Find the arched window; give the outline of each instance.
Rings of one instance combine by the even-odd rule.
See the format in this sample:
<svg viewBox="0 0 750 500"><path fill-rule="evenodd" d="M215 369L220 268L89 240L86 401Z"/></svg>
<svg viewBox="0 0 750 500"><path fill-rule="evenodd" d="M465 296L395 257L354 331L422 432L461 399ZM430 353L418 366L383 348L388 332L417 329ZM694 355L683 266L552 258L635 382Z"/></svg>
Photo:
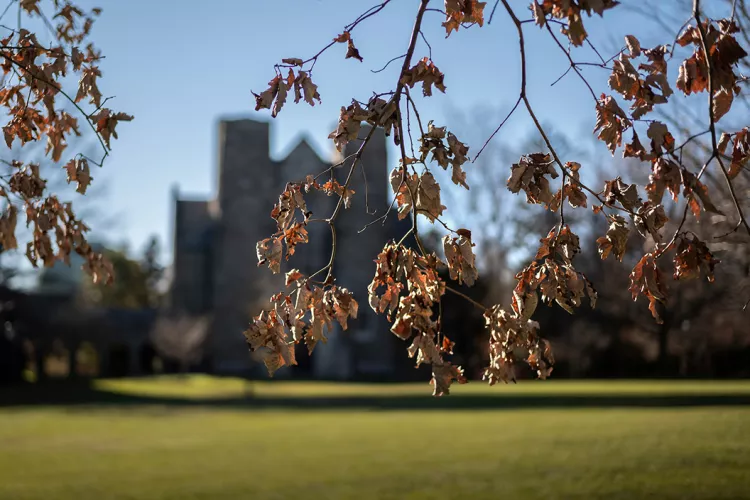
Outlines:
<svg viewBox="0 0 750 500"><path fill-rule="evenodd" d="M28 339L24 339L22 346L24 356L23 379L28 382L33 383L37 381L39 376L38 371L35 346L32 341Z"/></svg>
<svg viewBox="0 0 750 500"><path fill-rule="evenodd" d="M95 347L89 342L82 342L79 346L75 354L75 366L76 374L81 377L97 377L99 374L99 355Z"/></svg>
<svg viewBox="0 0 750 500"><path fill-rule="evenodd" d="M70 354L61 339L56 339L52 344L52 346L49 352L44 359L44 368L45 375L49 378L67 378L70 373Z"/></svg>

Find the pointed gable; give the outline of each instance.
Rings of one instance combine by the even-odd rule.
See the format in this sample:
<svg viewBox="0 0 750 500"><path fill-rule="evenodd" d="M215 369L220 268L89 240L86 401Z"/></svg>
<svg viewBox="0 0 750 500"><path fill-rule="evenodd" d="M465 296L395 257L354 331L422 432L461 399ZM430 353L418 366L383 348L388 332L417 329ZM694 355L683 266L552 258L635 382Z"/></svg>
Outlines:
<svg viewBox="0 0 750 500"><path fill-rule="evenodd" d="M329 166L318 154L307 139L303 137L285 158L281 161L282 177L285 181L294 180L301 180L308 174L316 174Z"/></svg>

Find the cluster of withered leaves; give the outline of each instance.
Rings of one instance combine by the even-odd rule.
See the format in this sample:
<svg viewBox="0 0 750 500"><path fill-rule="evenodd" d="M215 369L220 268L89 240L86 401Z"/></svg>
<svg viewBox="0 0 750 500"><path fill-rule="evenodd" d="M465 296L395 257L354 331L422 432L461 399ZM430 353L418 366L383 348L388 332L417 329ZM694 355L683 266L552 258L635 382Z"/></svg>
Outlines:
<svg viewBox="0 0 750 500"><path fill-rule="evenodd" d="M569 313L573 314L573 308L581 306L583 297L587 295L592 309L596 304L597 294L589 280L574 268L572 260L580 250L579 237L564 224L558 231L555 227L549 232L547 237L540 240L541 244L534 259L529 265L516 275L517 283L513 293L512 309L519 317L530 318L537 306L540 292L542 301L550 305L554 302Z"/></svg>
<svg viewBox="0 0 750 500"><path fill-rule="evenodd" d="M636 186L624 183L620 177L605 183L603 199L607 207L620 207L629 214L637 230L645 237L650 236L657 245L655 250L644 255L630 273L631 284L630 288L634 301L641 294L649 300L649 309L658 323L662 321L658 312L657 303L665 301L667 289L656 259L674 247L675 241L662 245L660 231L668 220L661 202L665 190L669 190L676 201L681 186L689 205L697 215L700 210L696 198L701 200L705 210L716 210L707 197L706 189L692 173L668 160L656 159L654 163L654 172L646 189L649 199L644 202L638 195ZM675 268L674 279L684 279L698 276L702 269L712 282L714 267L717 263L705 244L696 238L681 234L677 251L674 260ZM596 240L601 258L606 259L611 253L621 262L623 258L629 234L628 222L621 215L607 215L609 226L605 235Z"/></svg>
<svg viewBox="0 0 750 500"><path fill-rule="evenodd" d="M24 165L14 161L11 165L14 171L6 188L0 187L0 196L6 198L7 207L0 218L0 243L5 251L18 248L18 243L15 235L18 210L14 203L16 198L22 201L26 216L26 226L32 228L32 236L26 245L26 256L33 266L37 267L40 262L47 267L51 267L58 260L70 264L70 253L75 252L85 259L84 270L91 274L95 283L111 283L114 276L111 264L98 253L93 251L86 238L89 228L75 216L71 203L61 203L55 195L44 196L46 183L39 175L39 166L35 164Z"/></svg>
<svg viewBox="0 0 750 500"><path fill-rule="evenodd" d="M634 129L633 142L627 145L624 152L624 157L636 157L644 161L650 161L652 170L649 181L645 188L649 201L654 205L661 204L665 191L669 191L673 200L676 201L681 190L696 217L700 215L702 205L704 210L719 214L722 214L714 205L709 196L707 187L691 172L671 158L675 142L666 125L655 120L648 125L647 134L650 139L651 152L647 153L641 144ZM637 195L637 191L634 185L625 185L618 176L616 180L606 182L604 194L606 199L611 202L619 201L626 211L631 212L640 206L640 200ZM622 197L621 191L626 187L629 191L628 196ZM609 145L615 147L614 142Z"/></svg>
<svg viewBox="0 0 750 500"><path fill-rule="evenodd" d="M565 167L568 174L564 185L560 191L555 195L556 201L555 207L567 199L570 205L575 208L580 207L587 208L587 197L581 186L580 177L580 171L581 165L576 162L566 162Z"/></svg>
<svg viewBox="0 0 750 500"><path fill-rule="evenodd" d="M349 31L345 31L333 40L338 43L347 43L347 50L345 59L354 58L362 62L363 60L358 50L355 46L352 39Z"/></svg>
<svg viewBox="0 0 750 500"><path fill-rule="evenodd" d="M332 178L324 183L318 183L312 175L308 175L304 182L293 182L287 183L285 189L280 195L270 214L277 224L277 233L256 243L256 250L259 266L267 264L273 273L279 273L283 250L282 242L286 244L286 261L294 254L297 243L308 243L308 232L306 227L312 213L308 208L304 197L304 193L314 190L320 191L329 196L338 195L343 201L344 208L350 208L352 197L356 192L347 185L340 184L336 179ZM301 216L301 222L296 219L297 210Z"/></svg>
<svg viewBox="0 0 750 500"><path fill-rule="evenodd" d="M66 171L66 178L68 183L77 182L76 191L84 195L93 178L92 178L90 173L89 162L85 157L78 157L69 161L64 167Z"/></svg>
<svg viewBox="0 0 750 500"><path fill-rule="evenodd" d="M321 102L320 96L317 90L317 85L313 84L310 73L299 69L295 75L293 68L289 68L287 76L284 78L280 72L268 83L268 88L259 94L252 92L256 102L255 110L266 109L271 109L273 117L277 116L286 102L288 90L293 89L294 93L294 102L297 103L303 99L313 107L316 101ZM283 63L293 65L303 65L302 59L291 58L282 60Z"/></svg>
<svg viewBox="0 0 750 500"><path fill-rule="evenodd" d="M706 20L701 27L689 26L676 41L681 46L694 45L694 53L681 64L676 84L677 88L687 95L708 90L708 62L712 69L713 101L712 117L716 122L730 110L735 95L741 91L735 71L738 61L748 55L733 35L740 30L734 22L725 19L717 22ZM666 103L672 91L667 78L666 45L643 50L635 37L628 35L625 39L627 50L620 53L619 58L614 61L609 86L627 100L631 102L632 119L639 119L652 110L654 105ZM594 129L600 139L606 143L612 153L621 145L623 132L632 126L631 118L623 111L611 96L602 95L597 105L597 121ZM639 158L644 161L653 161L666 153L671 153L674 147L674 139L663 123L653 121L649 126L647 134L651 140L651 150L647 151L641 143L634 128L632 141L625 146L623 156ZM642 55L648 60L635 67L632 61ZM703 44L710 56L707 62ZM702 29L706 37L700 36Z"/></svg>
<svg viewBox="0 0 750 500"><path fill-rule="evenodd" d="M649 301L649 310L657 322L661 324L663 321L660 316L657 307L657 302L664 302L667 292L663 277L657 262L657 255L653 252L649 252L642 257L633 269L630 275L630 289L633 299L636 300L639 295L644 295Z"/></svg>
<svg viewBox="0 0 750 500"><path fill-rule="evenodd" d="M520 314L514 311L510 313L499 306L494 306L485 312L484 317L490 337L489 344L489 365L484 372L483 379L488 381L490 385L500 382L515 381L515 365L520 360L525 360L542 380L552 372L554 362L554 357L549 342L539 336L539 326L537 322L530 320L528 316Z"/></svg>
<svg viewBox="0 0 750 500"><path fill-rule="evenodd" d="M439 396L447 394L453 381L466 382L462 368L444 359L442 355L451 353L452 344L445 336L442 343L439 347L436 340L440 331L439 318L436 318L436 309L442 296L445 292L445 284L440 278L437 271L438 259L434 254L423 256L405 247L389 242L377 257L375 276L368 287L370 307L377 313L385 313L392 324L391 331L402 340L414 339L408 350L410 357L416 357L417 366L424 362L432 366L432 382L434 395Z"/></svg>
<svg viewBox="0 0 750 500"><path fill-rule="evenodd" d="M594 132L598 132L597 138L606 143L612 154L622 143L622 133L631 127L632 123L613 97L602 94L596 106L596 120ZM637 135L635 139L637 142Z"/></svg>
<svg viewBox="0 0 750 500"><path fill-rule="evenodd" d="M373 96L364 108L354 99L349 107L341 107L337 128L327 136L332 139L338 151L342 151L347 143L357 139L363 120L372 126L382 126L387 137L394 129L398 135L398 129L395 125L397 118L397 104L392 100L385 100L378 96ZM397 134L394 141L399 144L400 139Z"/></svg>
<svg viewBox="0 0 750 500"><path fill-rule="evenodd" d="M592 308L596 305L597 293L588 279L574 268L572 261L575 255L581 252L579 238L566 224L553 229L541 240L541 244L532 262L516 275L517 284L513 292L512 308L509 312L496 305L485 312L486 323L490 333L490 364L483 376L491 385L499 381L515 380L515 365L519 359L525 360L536 372L540 378L546 378L552 371L554 359L549 342L539 337L539 324L530 319L534 313L540 300L550 305L554 302L569 313L582 304L582 299L587 295ZM566 198L572 207L587 207L586 196L580 185L580 164L571 161L563 165L567 174L565 183L554 195L546 175L554 178L558 177L551 155L543 153L536 153L521 157L519 163L513 165L506 185L511 192L517 193L523 190L526 194L528 203L540 204L551 210L557 210Z"/></svg>
<svg viewBox="0 0 750 500"><path fill-rule="evenodd" d="M420 176L416 173L409 173L405 167L397 167L390 173L390 182L392 189L395 194L399 220L407 217L412 210L424 215L432 222L440 216L446 207L441 204L440 187L432 174L426 169Z"/></svg>
<svg viewBox="0 0 750 500"><path fill-rule="evenodd" d="M654 105L667 102L667 97L673 93L666 79L666 63L664 59L664 46L642 52L649 56L650 64L642 64L638 67L649 72L646 78L642 80L629 61L629 57L622 53L619 61L615 61L613 73L610 78L610 86L617 91L627 100L633 101L631 108L633 119L638 119L652 110ZM618 104L612 96L602 94L596 105L596 120L594 132L598 132L597 137L604 142L613 155L617 147L621 146L623 133L633 126L633 122ZM646 134L650 140L650 151L646 150L640 141L637 131L633 128L632 141L624 147L623 156L637 158L643 161L651 161L673 151L675 142L666 125L658 121L650 121ZM654 93L655 88L661 90L661 94Z"/></svg>
<svg viewBox="0 0 750 500"><path fill-rule="evenodd" d="M256 243L256 249L259 266L267 264L274 274L279 272L282 255L282 242L286 243L286 256L287 260L294 254L297 243L308 243L308 236L306 225L311 213L308 209L304 198L303 189L322 188L310 178L310 182L302 183L287 183L284 191L280 194L278 203L272 208L271 217L277 222L277 233ZM302 216L302 222L298 222L295 216L298 209Z"/></svg>
<svg viewBox="0 0 750 500"><path fill-rule="evenodd" d="M602 196L605 207L621 207L632 219L636 228L643 237L650 236L656 243L661 240L660 230L668 221L663 206L656 200L642 201L638 194L637 187L623 182L621 178L617 176L614 180L606 181ZM624 220L620 216L609 217L610 227L605 237L598 239L600 256L605 260L611 249L615 248L615 256L621 261L628 234L628 228Z"/></svg>
<svg viewBox="0 0 750 500"><path fill-rule="evenodd" d="M705 274L708 281L713 283L714 279L713 273L715 265L719 263L719 260L715 259L705 243L697 238L694 234L681 234L677 245L675 259L674 279L679 280L683 280L692 279L700 277L701 273Z"/></svg>
<svg viewBox="0 0 750 500"><path fill-rule="evenodd" d="M337 195L343 199L344 207L347 208L351 208L351 200L355 192L351 187L340 184L336 179L331 179L319 186L319 190L323 191L329 196Z"/></svg>
<svg viewBox="0 0 750 500"><path fill-rule="evenodd" d="M526 193L527 203L542 205L552 211L557 211L566 198L572 207L587 207L587 198L581 187L579 170L582 166L576 162L567 162L564 166L567 175L565 184L554 194L550 183L546 176L548 175L553 179L557 178L558 174L554 166L554 161L548 153L533 153L521 157L518 163L512 165L511 174L506 183L509 190L515 194L522 190Z"/></svg>
<svg viewBox="0 0 750 500"><path fill-rule="evenodd" d="M400 80L402 84L409 86L411 89L416 84L422 82L423 96L432 96L432 86L444 93L446 89L444 82L444 74L434 64L429 58L424 57L415 65L402 73Z"/></svg>
<svg viewBox="0 0 750 500"><path fill-rule="evenodd" d="M536 0L530 5L536 24L542 27L547 23L546 16L550 15L558 20L567 20L567 26L564 26L561 30L569 39L573 45L578 46L582 45L587 36L587 34L583 25L582 14L584 12L590 16L595 13L602 17L605 10L609 9L619 4L617 0L542 0L541 3Z"/></svg>
<svg viewBox="0 0 750 500"><path fill-rule="evenodd" d="M478 277L478 271L475 265L475 256L473 252L474 245L471 240L471 233L467 230L462 230L460 234L456 237L452 237L448 235L444 236L443 241L443 247L450 274L450 278L460 284L464 284L471 286L475 283Z"/></svg>
<svg viewBox="0 0 750 500"><path fill-rule="evenodd" d="M546 176L548 174L553 179L559 177L553 165L553 161L551 155L544 153L533 153L528 155L522 156L517 164L513 164L511 168L511 174L507 181L507 186L509 190L515 194L522 190L526 193L527 203L537 204L541 204L547 207L553 205L555 196L553 195L549 181Z"/></svg>
<svg viewBox="0 0 750 500"><path fill-rule="evenodd" d="M633 269L630 275L630 290L634 300L640 295L644 295L649 301L649 309L657 323L662 323L657 306L657 302L664 302L667 295L667 290L662 273L658 266L657 257L674 247L675 243L672 243L668 246L664 246L657 252L650 252L643 256ZM699 240L695 235L682 233L677 238L678 242L674 259L674 279L679 280L696 278L703 272L707 277L708 281L713 282L713 272L715 265L720 262L715 259L705 243Z"/></svg>
<svg viewBox="0 0 750 500"><path fill-rule="evenodd" d="M462 165L469 159L467 156L469 148L465 144L458 140L454 134L446 131L446 127L435 127L431 121L428 126L428 132L420 138L420 156L419 161L424 163L427 159L428 154L432 153L432 161L436 161L445 171L450 165L452 168L452 174L451 179L454 184L463 186L464 188L469 189L466 179L466 172L462 169Z"/></svg>
<svg viewBox="0 0 750 500"><path fill-rule="evenodd" d="M652 110L655 104L664 104L672 93L667 77L667 64L665 57L669 47L659 46L649 49L641 50L640 44L634 36L628 35L625 42L629 52L621 52L619 58L613 62L613 67L608 86L622 95L625 100L632 101L631 110L633 119L638 119ZM631 61L643 54L649 62L639 64L637 70Z"/></svg>
<svg viewBox="0 0 750 500"><path fill-rule="evenodd" d="M674 201L677 201L678 195L681 189L684 197L687 201L695 217L699 217L701 212L701 204L705 211L723 215L721 211L714 205L709 196L707 187L691 172L684 167L667 158L656 158L652 164L652 173L649 177L649 182L645 188L650 201L654 203L661 203L665 190L669 190Z"/></svg>
<svg viewBox="0 0 750 500"><path fill-rule="evenodd" d="M312 285L298 270L294 269L286 273L286 284L297 288L290 294L279 293L270 298L272 307L253 318L251 325L244 333L251 350L259 353L271 377L279 367L297 364L294 352L294 344L304 341L311 355L318 342L326 342L325 330L331 331L334 320L338 322L343 330L347 330L349 318L357 318L358 304L347 289L334 285L328 288Z"/></svg>
<svg viewBox="0 0 750 500"><path fill-rule="evenodd" d="M605 235L596 240L600 256L604 261L612 252L619 262L621 262L625 253L629 232L627 221L622 217L618 215L608 215L609 226Z"/></svg>
<svg viewBox="0 0 750 500"><path fill-rule="evenodd" d="M103 56L91 43L83 45L101 9L86 12L69 1L53 0L54 12L50 19L43 19L53 32L54 42L49 45L41 44L34 33L26 29L14 30L0 41L0 51L2 55L3 87L0 91L0 105L6 109L6 122L3 126L4 139L9 149L18 141L22 147L31 142L45 140L45 154L54 162L60 162L68 147L70 136L81 136L80 118L95 131L103 147L105 158L109 151L111 138L117 138L117 126L120 122L133 120L132 116L106 108L97 82L101 75L98 65ZM84 269L91 273L97 282L111 282L112 269L102 256L92 250L85 237L88 227L77 219L70 204L61 202L46 191L46 182L38 166L13 160L7 163L10 168L9 180L0 189L0 196L6 198L6 209L0 217L0 231L4 251L18 247L15 234L18 205L22 205L27 217L27 226L33 227L32 237L27 246L26 255L34 266L40 262L49 267L57 260L69 261L69 254L74 251L86 258ZM84 195L92 179L87 158L78 155L65 164L68 183L77 183L76 191ZM20 9L31 17L43 18L39 0L24 0L19 3ZM60 108L62 100L74 105L81 116L75 117ZM72 77L78 77L76 92L64 92L63 85ZM93 112L84 112L83 104L93 105Z"/></svg>
<svg viewBox="0 0 750 500"><path fill-rule="evenodd" d="M734 69L740 59L747 56L747 52L742 48L733 35L739 31L738 26L732 21L725 19L714 22L706 19L702 27L705 37L701 37L701 30L695 26L689 26L677 40L678 44L682 46L693 45L695 48L692 56L685 60L680 67L676 87L687 95L708 90L708 63L710 63L713 92L713 117L716 122L728 112L731 107L735 93L739 94L740 88L737 83L739 77L735 74ZM705 60L707 51L709 60Z"/></svg>
<svg viewBox="0 0 750 500"><path fill-rule="evenodd" d="M442 24L446 31L446 39L454 30L458 31L460 26L465 25L477 24L481 27L484 22L484 9L487 2L480 2L476 0L444 0L446 19Z"/></svg>

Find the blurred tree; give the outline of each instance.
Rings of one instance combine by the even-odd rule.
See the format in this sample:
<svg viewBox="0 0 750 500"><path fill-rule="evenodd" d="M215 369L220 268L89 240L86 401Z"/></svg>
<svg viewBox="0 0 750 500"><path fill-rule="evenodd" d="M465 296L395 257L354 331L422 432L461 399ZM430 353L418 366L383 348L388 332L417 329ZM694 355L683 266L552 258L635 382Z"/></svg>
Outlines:
<svg viewBox="0 0 750 500"><path fill-rule="evenodd" d="M210 323L208 317L190 317L183 315L171 315L161 314L157 319L152 329L150 337L156 351L161 356L167 361L177 362L180 373L186 373L192 365L200 363L202 359Z"/></svg>
<svg viewBox="0 0 750 500"><path fill-rule="evenodd" d="M114 307L131 309L152 308L158 308L161 303L162 293L160 289L160 281L163 275L163 269L158 261L159 245L157 237L151 237L148 242L140 259L136 261L130 257L126 249L115 250L105 249L104 254L110 262L118 278L114 283L108 285L100 283L95 284L85 280L82 294L85 301L89 303L107 307Z"/></svg>
<svg viewBox="0 0 750 500"><path fill-rule="evenodd" d="M142 260L142 268L145 275L147 289L149 296L149 305L152 307L160 307L162 299L161 283L164 276L164 268L159 262L160 247L158 237L152 236L148 242Z"/></svg>
<svg viewBox="0 0 750 500"><path fill-rule="evenodd" d="M139 309L151 306L151 294L149 290L148 276L140 262L131 259L125 250L105 250L104 254L111 263L118 280L109 286L101 283L94 284L88 281L84 281L84 296L93 303L100 306L133 309Z"/></svg>

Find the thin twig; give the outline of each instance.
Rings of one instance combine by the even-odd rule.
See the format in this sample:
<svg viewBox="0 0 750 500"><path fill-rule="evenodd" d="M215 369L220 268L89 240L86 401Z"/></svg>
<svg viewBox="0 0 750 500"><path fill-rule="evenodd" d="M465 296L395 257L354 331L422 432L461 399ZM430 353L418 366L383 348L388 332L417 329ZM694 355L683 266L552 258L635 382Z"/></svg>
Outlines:
<svg viewBox="0 0 750 500"><path fill-rule="evenodd" d="M489 17L487 24L490 25L494 17L495 12L499 3L499 0L496 0Z"/></svg>
<svg viewBox="0 0 750 500"><path fill-rule="evenodd" d="M402 55L395 57L391 59L381 68L377 70L371 70L372 73L379 73L383 71L393 62L402 58L406 57L406 54L402 54Z"/></svg>
<svg viewBox="0 0 750 500"><path fill-rule="evenodd" d="M0 15L0 21L5 16L10 9L11 7L17 0L11 0Z"/></svg>
<svg viewBox="0 0 750 500"><path fill-rule="evenodd" d="M472 161L472 163L475 162L490 142L503 126L515 111L523 98L520 94L514 105L509 112L501 122L500 124L485 142L475 157Z"/></svg>
<svg viewBox="0 0 750 500"><path fill-rule="evenodd" d="M400 112L398 106L404 86L400 77L409 69L414 52L423 16L429 0L421 0L409 44L399 76L397 85L389 104L385 106L388 108L391 102L396 104L400 128L402 151L402 157L405 158L405 151L403 151L403 143L404 135ZM324 283L330 283L332 279L333 267L337 252L336 230L334 222L342 210L344 203L344 197L342 193L331 215L327 221L331 230L332 242L331 253L328 264L315 273L311 277L327 270L327 274ZM344 193L351 182L354 171L360 161L364 151L377 127L372 126L368 134L358 149L343 185ZM352 29L360 21L380 11L391 0L387 0L378 7L372 8L347 28Z"/></svg>
<svg viewBox="0 0 750 500"><path fill-rule="evenodd" d="M467 295L447 285L445 287L446 291L448 291L454 294L463 298L482 311L487 311L488 308L479 302L473 299Z"/></svg>
<svg viewBox="0 0 750 500"><path fill-rule="evenodd" d="M570 65L559 77L550 84L550 86L553 86L560 82L573 68L573 65Z"/></svg>
<svg viewBox="0 0 750 500"><path fill-rule="evenodd" d="M377 14L385 8L389 4L391 0L385 0L381 3L371 7L355 19L355 20L344 27L344 31L352 31L359 24L363 21ZM312 62L312 63L308 71L311 73L319 57L331 47L338 43L335 38L333 40L321 49L313 56L305 60L303 60L302 65ZM278 71L278 68L289 68L298 66L299 65L282 63L274 66Z"/></svg>
<svg viewBox="0 0 750 500"><path fill-rule="evenodd" d="M587 44L595 53L599 58L604 65L608 64L607 63L604 59L600 53L593 44L587 36L585 40Z"/></svg>
<svg viewBox="0 0 750 500"><path fill-rule="evenodd" d="M428 49L429 59L432 60L432 50L431 45L430 45L422 31L420 29L419 34L426 45L427 45Z"/></svg>

